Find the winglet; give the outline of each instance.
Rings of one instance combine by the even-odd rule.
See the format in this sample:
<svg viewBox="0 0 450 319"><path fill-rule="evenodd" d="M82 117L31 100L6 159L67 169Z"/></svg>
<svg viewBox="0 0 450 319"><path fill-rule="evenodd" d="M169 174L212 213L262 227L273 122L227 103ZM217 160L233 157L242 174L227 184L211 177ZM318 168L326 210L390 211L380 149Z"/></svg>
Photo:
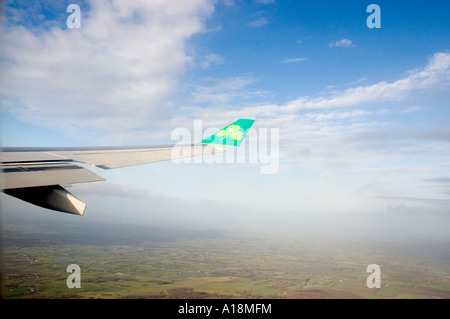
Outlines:
<svg viewBox="0 0 450 319"><path fill-rule="evenodd" d="M229 146L238 147L244 139L248 131L253 124L255 120L247 119L240 119L225 127L221 130L200 142L202 144L214 144L224 146Z"/></svg>

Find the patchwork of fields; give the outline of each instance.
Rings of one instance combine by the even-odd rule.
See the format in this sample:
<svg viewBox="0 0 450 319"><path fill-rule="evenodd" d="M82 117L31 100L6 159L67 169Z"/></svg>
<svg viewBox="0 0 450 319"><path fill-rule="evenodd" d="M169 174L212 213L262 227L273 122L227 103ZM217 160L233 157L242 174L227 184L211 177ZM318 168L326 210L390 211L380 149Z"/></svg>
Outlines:
<svg viewBox="0 0 450 319"><path fill-rule="evenodd" d="M79 229L70 230L64 229L43 233L42 230L18 225L5 225L3 232L3 251L2 298L165 298L385 298L450 298L450 279L449 248L445 245L429 244L421 246L403 243L376 243L364 241L338 240L326 240L273 237L258 238L226 234L217 235L176 232L172 233L149 231L148 237L144 231L113 232L107 236L99 232L80 233ZM369 264L378 264L381 269L381 288L367 288L366 281L369 275L366 271ZM69 264L78 264L81 270L81 288L68 288L66 282L70 273L66 271Z"/></svg>

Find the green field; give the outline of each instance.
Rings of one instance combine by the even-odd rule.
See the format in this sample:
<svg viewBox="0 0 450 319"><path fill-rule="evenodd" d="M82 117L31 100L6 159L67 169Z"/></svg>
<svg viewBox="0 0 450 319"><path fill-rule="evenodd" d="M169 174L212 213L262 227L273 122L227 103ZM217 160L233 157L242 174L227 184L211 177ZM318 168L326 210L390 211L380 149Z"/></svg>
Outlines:
<svg viewBox="0 0 450 319"><path fill-rule="evenodd" d="M143 229L123 229L116 227L107 234L101 228L83 229L36 227L8 224L3 227L3 241L2 298L16 298L244 298L450 298L449 246L432 243L420 245L409 243L377 243L353 240L284 238L279 236L266 236L262 238L238 235ZM366 281L368 275L366 269L369 264L378 264L381 268L381 288L367 288ZM81 288L67 288L66 280L70 274L66 271L68 264L78 264L81 269Z"/></svg>

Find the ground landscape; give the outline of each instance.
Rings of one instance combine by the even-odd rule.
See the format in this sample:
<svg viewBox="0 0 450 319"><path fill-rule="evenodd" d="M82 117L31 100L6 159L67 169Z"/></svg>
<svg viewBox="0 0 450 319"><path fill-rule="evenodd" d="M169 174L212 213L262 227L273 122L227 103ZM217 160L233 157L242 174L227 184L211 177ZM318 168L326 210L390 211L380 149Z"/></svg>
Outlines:
<svg viewBox="0 0 450 319"><path fill-rule="evenodd" d="M334 238L322 239L274 236L256 237L248 235L216 232L159 229L146 227L91 224L75 225L3 223L3 249L2 298L107 298L350 298L450 298L450 257L448 245L429 242L420 244L361 241ZM366 281L369 275L366 271L367 266L374 263L381 267L381 288L367 288ZM81 270L81 288L68 289L66 283L69 274L66 269L69 264L78 264Z"/></svg>

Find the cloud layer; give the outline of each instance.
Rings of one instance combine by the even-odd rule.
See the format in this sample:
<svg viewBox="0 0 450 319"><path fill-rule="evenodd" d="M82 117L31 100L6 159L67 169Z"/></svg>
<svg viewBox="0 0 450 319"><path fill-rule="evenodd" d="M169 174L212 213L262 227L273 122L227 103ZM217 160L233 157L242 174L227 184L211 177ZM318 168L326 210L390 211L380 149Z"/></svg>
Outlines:
<svg viewBox="0 0 450 319"><path fill-rule="evenodd" d="M21 119L32 123L62 129L76 129L84 126L108 132L120 132L135 131L156 123L162 118L170 116L172 106L170 97L176 90L178 77L189 67L195 63L194 57L189 55L186 46L187 40L194 34L204 31L204 19L210 15L214 8L209 0L197 0L185 2L149 1L110 1L103 0L89 2L90 10L81 7L82 28L78 29L67 29L55 24L45 28L41 25L25 26L26 20L6 25L3 31L1 92L4 106ZM217 56L210 56L204 63L218 62Z"/></svg>
<svg viewBox="0 0 450 319"><path fill-rule="evenodd" d="M349 39L341 39L341 40L334 42L329 43L328 46L331 47L347 47L345 48L353 47L355 46L351 40Z"/></svg>
<svg viewBox="0 0 450 319"><path fill-rule="evenodd" d="M219 126L221 122L235 118L256 118L255 128L280 128L280 177L274 177L283 187L290 186L285 192L293 196L290 200L283 201L280 196L278 203L280 209L294 209L298 205L302 207L319 203L318 210L338 213L362 211L385 211L389 207L393 207L390 212L399 210L414 213L418 211L445 214L446 208L432 200L418 203L417 199L436 199L445 197L443 191L436 192L423 180L434 178L443 178L450 167L447 163L450 153L449 130L433 122L418 126L405 119L425 111L439 114L439 105L432 110L427 106L416 105L419 97L448 89L450 82L450 53L435 53L423 67L409 71L392 82L382 81L373 84L357 86L330 94L313 97L303 96L283 104L260 104L235 107L227 99L215 100L215 93L222 98L224 93L210 90L210 96L205 96L215 108L186 107L182 112L184 116L175 118L181 124L196 118L208 119L208 124ZM234 80L236 92L241 82L240 95L249 92L246 82Z"/></svg>
<svg viewBox="0 0 450 319"><path fill-rule="evenodd" d="M227 106L221 110L220 116L232 115L242 117L254 117L263 118L289 116L298 116L299 112L310 110L323 111L323 110L342 109L366 105L370 103L385 102L394 102L404 100L427 90L435 89L440 87L445 88L450 84L450 53L436 53L430 59L424 68L417 69L408 71L404 76L397 80L392 82L382 81L374 84L354 87L341 91L337 91L330 95L324 95L316 97L300 97L284 104L265 104L238 108ZM214 118L214 114L217 114L217 108L213 110L209 109L198 109L194 107L188 109L193 115L194 118ZM244 77L240 80L236 76L232 82L236 84L242 84L233 87L233 90L237 90L239 86L243 91L248 84ZM413 108L409 108L408 112L421 109L416 106ZM208 97L211 102L215 99L213 94ZM214 86L210 86L209 92L213 92ZM203 89L208 90L205 86Z"/></svg>

